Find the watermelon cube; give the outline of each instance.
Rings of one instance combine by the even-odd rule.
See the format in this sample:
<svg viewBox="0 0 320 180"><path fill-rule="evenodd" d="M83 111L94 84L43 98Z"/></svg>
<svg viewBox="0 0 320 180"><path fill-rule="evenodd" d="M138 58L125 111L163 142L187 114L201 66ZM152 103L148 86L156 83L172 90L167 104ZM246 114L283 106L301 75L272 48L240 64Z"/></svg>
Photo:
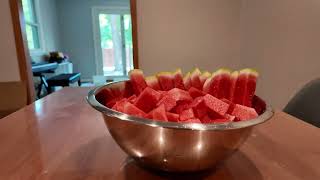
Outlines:
<svg viewBox="0 0 320 180"><path fill-rule="evenodd" d="M170 96L177 101L192 101L192 98L188 92L184 90L178 88L175 88L171 89L169 92L168 90L167 96Z"/></svg>
<svg viewBox="0 0 320 180"><path fill-rule="evenodd" d="M178 101L176 105L172 110L172 112L174 112L178 114L179 114L184 110L189 108L190 106L190 102L186 101L179 101L179 103Z"/></svg>
<svg viewBox="0 0 320 180"><path fill-rule="evenodd" d="M178 122L179 120L179 114L168 112L166 112L167 117L169 121L174 122Z"/></svg>
<svg viewBox="0 0 320 180"><path fill-rule="evenodd" d="M134 94L135 95L130 96L128 99L129 102L133 104L136 102L137 98L138 97Z"/></svg>
<svg viewBox="0 0 320 180"><path fill-rule="evenodd" d="M125 98L122 99L118 101L113 105L112 109L120 112L124 112L124 105L129 101Z"/></svg>
<svg viewBox="0 0 320 180"><path fill-rule="evenodd" d="M149 87L146 87L139 96L134 104L137 107L147 113L151 111L151 110L155 108L158 102L160 97L160 93L153 89Z"/></svg>
<svg viewBox="0 0 320 180"><path fill-rule="evenodd" d="M164 105L163 104L153 110L152 111L152 119L157 120L164 121L168 121L167 115L165 109Z"/></svg>
<svg viewBox="0 0 320 180"><path fill-rule="evenodd" d="M191 97L194 98L202 96L206 95L205 94L204 92L196 88L192 87L188 90L188 91Z"/></svg>
<svg viewBox="0 0 320 180"><path fill-rule="evenodd" d="M191 118L193 119L189 119L185 121L182 122L184 123L201 123L201 121L200 120L196 118Z"/></svg>
<svg viewBox="0 0 320 180"><path fill-rule="evenodd" d="M180 121L186 121L186 120L195 118L194 113L192 108L188 108L190 109L187 109L181 112L180 117Z"/></svg>
<svg viewBox="0 0 320 180"><path fill-rule="evenodd" d="M258 115L254 108L247 107L242 105L236 104L232 113L230 114L232 115L238 118L239 118L240 121L244 120L248 120L253 119L257 117L258 117Z"/></svg>
<svg viewBox="0 0 320 180"><path fill-rule="evenodd" d="M163 104L165 108L166 111L170 111L177 105L177 101L171 96L165 95L157 104L156 106L159 106Z"/></svg>
<svg viewBox="0 0 320 180"><path fill-rule="evenodd" d="M143 118L146 117L147 114L143 111L134 105L129 102L124 102L123 105L123 113L124 113L135 116Z"/></svg>
<svg viewBox="0 0 320 180"><path fill-rule="evenodd" d="M229 108L229 104L226 103L220 100L209 94L208 94L204 96L204 102L208 108L215 112L216 113L222 116L227 112Z"/></svg>
<svg viewBox="0 0 320 180"><path fill-rule="evenodd" d="M231 114L234 108L235 104L231 101L227 99L224 98L220 100L229 104L229 107L227 113L230 114Z"/></svg>

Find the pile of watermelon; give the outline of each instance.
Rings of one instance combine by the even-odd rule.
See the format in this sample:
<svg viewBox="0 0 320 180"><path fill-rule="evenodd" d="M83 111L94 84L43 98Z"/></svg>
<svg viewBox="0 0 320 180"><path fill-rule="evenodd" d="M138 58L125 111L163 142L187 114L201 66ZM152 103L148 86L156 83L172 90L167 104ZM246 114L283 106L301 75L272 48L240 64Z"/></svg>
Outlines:
<svg viewBox="0 0 320 180"><path fill-rule="evenodd" d="M154 76L144 77L143 71L138 69L131 70L129 74L130 80L116 84L103 90L96 96L98 101L108 107L120 112L139 117L155 120L162 121L190 123L221 123L254 119L265 111L266 105L264 101L255 95L256 84L258 76L257 72L251 69L246 69L232 72L226 69L220 69L213 73L207 72L202 72L197 68L183 75L181 70L179 69L174 72L161 72Z"/></svg>

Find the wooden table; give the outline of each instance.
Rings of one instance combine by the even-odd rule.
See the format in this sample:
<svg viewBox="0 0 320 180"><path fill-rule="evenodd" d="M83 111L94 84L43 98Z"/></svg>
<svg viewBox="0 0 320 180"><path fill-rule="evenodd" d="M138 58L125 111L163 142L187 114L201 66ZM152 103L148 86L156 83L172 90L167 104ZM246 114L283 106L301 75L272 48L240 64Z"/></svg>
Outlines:
<svg viewBox="0 0 320 180"><path fill-rule="evenodd" d="M60 180L71 179L242 179L247 180L252 179L256 180L263 179L307 179L313 180L320 179L320 133L319 129L281 112L277 112L272 120L262 125L258 126L252 135L239 151L221 165L214 170L206 173L182 175L175 175L149 171L137 166L133 160L127 157L125 153L118 147L108 132L100 115L86 103L85 97L89 89L81 88L66 88L62 90L44 98L25 108L5 118L0 120L0 179L21 179L25 180L44 179L56 179Z"/></svg>

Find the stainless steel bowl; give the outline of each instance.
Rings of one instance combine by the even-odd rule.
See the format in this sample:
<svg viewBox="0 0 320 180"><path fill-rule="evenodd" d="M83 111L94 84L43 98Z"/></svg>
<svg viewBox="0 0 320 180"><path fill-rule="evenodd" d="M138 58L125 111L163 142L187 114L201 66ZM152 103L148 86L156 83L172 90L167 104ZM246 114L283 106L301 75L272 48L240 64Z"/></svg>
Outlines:
<svg viewBox="0 0 320 180"><path fill-rule="evenodd" d="M143 165L152 168L167 171L181 172L205 170L213 167L218 163L225 159L238 149L241 144L247 139L255 125L262 123L270 119L274 113L272 109L269 105L265 112L255 119L244 121L227 123L215 124L178 123L170 122L155 121L148 119L140 118L115 111L101 104L97 101L96 96L102 89L120 85L117 82L96 88L90 91L88 95L87 100L91 106L102 113L106 125L112 136L121 148L130 156Z"/></svg>

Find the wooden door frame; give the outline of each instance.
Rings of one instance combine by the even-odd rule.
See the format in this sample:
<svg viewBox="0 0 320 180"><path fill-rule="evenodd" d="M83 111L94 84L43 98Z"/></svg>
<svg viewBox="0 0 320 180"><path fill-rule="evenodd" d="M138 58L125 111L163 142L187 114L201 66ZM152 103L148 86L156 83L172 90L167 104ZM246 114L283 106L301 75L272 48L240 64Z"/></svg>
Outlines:
<svg viewBox="0 0 320 180"><path fill-rule="evenodd" d="M34 102L35 100L35 91L34 87L33 76L31 68L31 58L29 52L27 43L27 39L25 27L24 14L23 16L22 1L20 0L9 0L10 7L13 27L14 33L15 38L16 50L18 61L20 76L21 81L26 85L27 89L27 103L30 104Z"/></svg>
<svg viewBox="0 0 320 180"><path fill-rule="evenodd" d="M29 53L26 34L24 16L22 6L22 0L9 0L14 32L16 47L17 56L18 60L20 76L21 81L25 83L27 87L27 92L28 105L35 101L35 91L34 87L33 76L31 68L31 57ZM130 7L132 22L132 28L133 50L133 62L134 68L139 68L138 44L138 38L137 15L137 7L136 0L130 0Z"/></svg>

